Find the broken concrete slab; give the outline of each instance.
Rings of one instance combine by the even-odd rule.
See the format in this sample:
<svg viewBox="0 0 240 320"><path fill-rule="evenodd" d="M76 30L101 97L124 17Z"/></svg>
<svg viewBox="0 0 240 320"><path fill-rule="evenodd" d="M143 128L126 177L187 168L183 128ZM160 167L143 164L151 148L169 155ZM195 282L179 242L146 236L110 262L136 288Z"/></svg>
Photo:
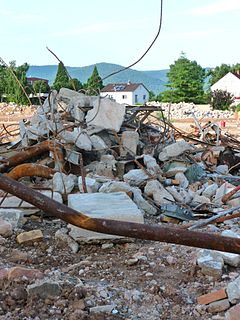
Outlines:
<svg viewBox="0 0 240 320"><path fill-rule="evenodd" d="M149 181L148 181L144 189L144 193L148 196L153 198L157 205L168 204L174 202L174 198L173 197L164 187L158 180L151 180Z"/></svg>
<svg viewBox="0 0 240 320"><path fill-rule="evenodd" d="M98 99L93 102L93 109L87 112L86 121L88 126L88 130L91 134L99 132L105 129L108 130L112 130L118 133L124 120L125 110L125 105L120 104L107 98L102 98L98 97Z"/></svg>
<svg viewBox="0 0 240 320"><path fill-rule="evenodd" d="M137 152L137 148L139 141L139 136L138 132L134 131L125 131L122 133L121 140L120 156L125 156L128 154L135 156Z"/></svg>
<svg viewBox="0 0 240 320"><path fill-rule="evenodd" d="M176 157L182 154L186 151L194 150L194 147L190 144L184 140L181 140L177 142L171 144L166 147L165 146L161 152L160 152L158 157L160 161L165 161L171 158L172 157Z"/></svg>
<svg viewBox="0 0 240 320"><path fill-rule="evenodd" d="M1 207L4 208L33 208L34 206L27 202L23 201L19 198L14 196L4 198L0 197ZM62 197L60 193L46 190L39 190L39 192L53 199L58 202L62 203Z"/></svg>
<svg viewBox="0 0 240 320"><path fill-rule="evenodd" d="M68 175L65 174L60 172L56 172L53 177L53 191L58 192L61 194L70 194L73 189L77 180L77 178L76 176L72 174Z"/></svg>
<svg viewBox="0 0 240 320"><path fill-rule="evenodd" d="M231 302L229 303L236 304L240 299L240 276L238 277L227 285L227 289L226 289L228 297L228 300Z"/></svg>
<svg viewBox="0 0 240 320"><path fill-rule="evenodd" d="M157 213L157 209L154 207L147 201L143 198L142 193L140 189L135 187L131 187L128 183L120 181L110 181L105 183L104 183L99 190L99 192L109 193L114 192L133 192L133 200L136 204L140 210L147 214L154 215Z"/></svg>
<svg viewBox="0 0 240 320"><path fill-rule="evenodd" d="M105 150L109 148L108 147L104 140L99 136L97 135L93 135L89 137L91 138L90 139L92 143L93 149L101 151L101 150Z"/></svg>
<svg viewBox="0 0 240 320"><path fill-rule="evenodd" d="M145 170L139 169L134 169L132 170L131 170L123 176L124 181L128 183L130 186L134 186L138 187L146 183L150 178L144 171Z"/></svg>
<svg viewBox="0 0 240 320"><path fill-rule="evenodd" d="M136 205L125 193L121 192L116 192L112 193L100 193L78 194L72 194L68 196L68 206L78 211L83 213L92 218L100 218L140 223L144 223L143 215ZM106 239L111 239L122 238L118 236L103 234L90 231L70 225L71 230L69 234L74 240L80 241L86 241Z"/></svg>
<svg viewBox="0 0 240 320"><path fill-rule="evenodd" d="M85 177L85 182L88 194L89 193L94 193L98 192L99 188L100 188L101 184L96 181L97 180L89 177ZM78 187L80 192L83 193L84 191L83 187L83 183L82 176L79 176L78 179Z"/></svg>
<svg viewBox="0 0 240 320"><path fill-rule="evenodd" d="M146 166L149 173L153 175L158 174L162 174L162 171L157 163L155 158L153 156L146 154L144 154L143 158L145 166Z"/></svg>

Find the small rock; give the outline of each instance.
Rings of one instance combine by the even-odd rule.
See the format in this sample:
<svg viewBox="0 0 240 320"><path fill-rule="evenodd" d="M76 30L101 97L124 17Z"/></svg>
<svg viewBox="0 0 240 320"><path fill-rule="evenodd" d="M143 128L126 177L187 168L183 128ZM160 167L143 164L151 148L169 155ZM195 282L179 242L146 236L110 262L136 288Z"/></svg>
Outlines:
<svg viewBox="0 0 240 320"><path fill-rule="evenodd" d="M34 243L32 242L41 241L43 239L43 235L41 230L39 229L35 230L33 230L26 232L21 233L18 235L16 239L19 244Z"/></svg>
<svg viewBox="0 0 240 320"><path fill-rule="evenodd" d="M159 154L159 160L161 161L165 161L172 157L176 157L189 150L193 150L194 148L193 146L184 140L182 140L171 144L164 148L163 149Z"/></svg>
<svg viewBox="0 0 240 320"><path fill-rule="evenodd" d="M137 264L138 260L138 258L133 258L129 259L125 261L126 265L131 266Z"/></svg>
<svg viewBox="0 0 240 320"><path fill-rule="evenodd" d="M99 192L98 191L100 187L100 184L94 179L87 177L85 177L85 181L88 194L89 193ZM79 191L83 193L84 192L83 187L83 183L82 178L80 175L78 178L78 183Z"/></svg>
<svg viewBox="0 0 240 320"><path fill-rule="evenodd" d="M111 304L112 305L107 305L97 306L90 308L90 314L106 313L110 314L111 312L115 307L115 306Z"/></svg>
<svg viewBox="0 0 240 320"><path fill-rule="evenodd" d="M13 249L10 256L9 260L12 262L26 262L28 259L28 254L25 252L23 252L17 249Z"/></svg>
<svg viewBox="0 0 240 320"><path fill-rule="evenodd" d="M61 194L70 194L73 189L75 185L76 176L72 175L73 174L67 175L63 173L57 172L56 172L53 177L53 191L58 192Z"/></svg>
<svg viewBox="0 0 240 320"><path fill-rule="evenodd" d="M0 235L0 245L4 245L2 244L6 243L6 239Z"/></svg>
<svg viewBox="0 0 240 320"><path fill-rule="evenodd" d="M229 307L230 309L230 304L228 300L229 299L224 299L222 300L213 302L209 304L208 308L208 312L213 313L221 312L227 310Z"/></svg>
<svg viewBox="0 0 240 320"><path fill-rule="evenodd" d="M215 171L219 174L225 175L228 174L229 169L228 165L220 165L216 167Z"/></svg>
<svg viewBox="0 0 240 320"><path fill-rule="evenodd" d="M24 278L26 278L30 280L35 279L39 279L43 278L44 275L43 274L40 270L35 269L31 269L22 267L14 267L8 270L8 280L16 280Z"/></svg>
<svg viewBox="0 0 240 320"><path fill-rule="evenodd" d="M232 304L235 304L240 298L240 276L238 277L227 285L227 289L228 299Z"/></svg>
<svg viewBox="0 0 240 320"><path fill-rule="evenodd" d="M232 307L225 313L225 318L223 319L228 320L239 320L240 310L240 303Z"/></svg>
<svg viewBox="0 0 240 320"><path fill-rule="evenodd" d="M11 224L13 228L14 229L18 227L21 227L23 220L24 212L20 210L14 209L6 209L2 208L4 209L0 209L0 220L1 218L4 220L10 223L12 223Z"/></svg>
<svg viewBox="0 0 240 320"><path fill-rule="evenodd" d="M11 236L13 232L13 229L11 223L8 222L2 219L0 219L0 236L7 237Z"/></svg>
<svg viewBox="0 0 240 320"><path fill-rule="evenodd" d="M103 248L101 249L109 249L113 247L115 245L112 243L103 243L101 247Z"/></svg>
<svg viewBox="0 0 240 320"><path fill-rule="evenodd" d="M183 172L179 172L175 175L175 179L178 180L179 180L180 184L179 185L181 188L186 189L188 187L189 183L189 182Z"/></svg>
<svg viewBox="0 0 240 320"><path fill-rule="evenodd" d="M73 253L77 253L79 250L79 244L72 238L62 230L61 229L57 231L56 230L55 237L55 238L63 242L64 243L65 243L69 246Z"/></svg>
<svg viewBox="0 0 240 320"><path fill-rule="evenodd" d="M218 253L218 252L212 250L208 250L204 249L205 250L200 250L197 259L197 263L201 269L202 273L206 275L212 276L216 278L220 278L222 274L222 270L224 263L223 259Z"/></svg>
<svg viewBox="0 0 240 320"><path fill-rule="evenodd" d="M209 185L208 185L202 193L202 196L204 196L210 199L212 197L215 195L218 188L218 185L214 183Z"/></svg>
<svg viewBox="0 0 240 320"><path fill-rule="evenodd" d="M128 183L131 186L135 186L139 187L143 184L145 183L150 179L148 175L141 169L134 169L132 170L131 170L123 176L124 181Z"/></svg>
<svg viewBox="0 0 240 320"><path fill-rule="evenodd" d="M43 280L27 286L27 289L28 295L36 295L40 297L41 298L55 297L60 295L61 293L61 287L58 283L51 280L47 280L43 279Z"/></svg>

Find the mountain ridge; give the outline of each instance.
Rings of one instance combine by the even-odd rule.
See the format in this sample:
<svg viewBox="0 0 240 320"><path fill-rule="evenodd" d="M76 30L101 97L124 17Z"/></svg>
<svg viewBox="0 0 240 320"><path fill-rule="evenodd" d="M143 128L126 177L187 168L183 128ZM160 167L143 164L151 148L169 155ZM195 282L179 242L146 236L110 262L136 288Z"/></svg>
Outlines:
<svg viewBox="0 0 240 320"><path fill-rule="evenodd" d="M107 85L109 83L125 83L129 81L129 80L134 83L136 82L144 84L148 90L154 92L154 94L158 94L166 89L165 85L166 85L168 81L167 77L167 73L170 69L158 70L141 71L133 69L128 69L119 73L108 78L104 81L104 85ZM78 78L82 83L86 83L87 79L91 76L94 66L96 65L100 76L103 78L110 74L123 68L123 66L116 64L103 62L81 67L72 67L66 66L67 69L72 78ZM50 85L52 84L55 78L57 71L58 65L44 65L40 66L36 65L30 65L27 73L27 77L36 77L43 78L49 80Z"/></svg>

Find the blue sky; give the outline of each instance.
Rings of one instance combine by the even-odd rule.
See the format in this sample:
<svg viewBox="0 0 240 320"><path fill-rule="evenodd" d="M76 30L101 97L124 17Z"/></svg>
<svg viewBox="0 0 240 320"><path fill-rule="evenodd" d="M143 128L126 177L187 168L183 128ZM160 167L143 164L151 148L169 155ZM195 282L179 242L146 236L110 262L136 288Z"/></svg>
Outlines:
<svg viewBox="0 0 240 320"><path fill-rule="evenodd" d="M52 0L43 0L39 1L29 0L0 0L0 56L7 62L15 59L18 65L27 62L32 65L58 64L56 60L47 50L46 46L53 50L67 66L85 66L100 62L116 63L125 66L129 65L141 56L153 39L158 29L160 6L160 0L123 0L119 1L101 0L70 0L66 1ZM195 60L203 67L214 67L223 63L231 64L240 63L239 53L240 49L239 33L240 27L240 0L163 0L163 14L162 31L157 41L144 59L133 68L140 70L155 70L168 68L179 56L181 51L185 52L188 59Z"/></svg>

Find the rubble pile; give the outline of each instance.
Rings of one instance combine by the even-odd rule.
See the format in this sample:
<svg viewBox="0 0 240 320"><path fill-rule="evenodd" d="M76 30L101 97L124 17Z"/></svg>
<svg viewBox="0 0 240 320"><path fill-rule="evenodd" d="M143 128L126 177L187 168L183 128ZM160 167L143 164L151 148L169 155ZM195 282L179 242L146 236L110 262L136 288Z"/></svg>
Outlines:
<svg viewBox="0 0 240 320"><path fill-rule="evenodd" d="M174 127L163 119L154 125L147 120L150 114L157 110L163 111L157 107L139 107L131 108L119 104L109 99L96 96L88 96L63 87L58 93L53 91L43 105L38 107L31 119L20 121L20 145L26 150L19 152L11 151L16 154L9 158L3 158L0 170L13 179L17 180L25 176L42 177L41 186L62 197L62 201L73 208L86 213L106 216L109 209L109 219L142 222L145 215L160 215L164 222L170 217L172 222L195 220L213 215L225 208L236 207L240 204L239 190L223 201L224 196L233 190L240 179L232 174L238 175L240 155L237 151L240 142L232 137L221 135L221 131L217 124L211 123L202 128L196 119L195 138L192 142L193 132L188 136L174 135ZM114 214L113 198L100 198L99 193L113 193L116 197L116 205L126 202L126 217L122 214ZM9 207L10 197L4 197L1 207ZM135 206L135 215L129 214L133 202ZM93 205L88 208L84 207L84 201ZM125 193L132 195L125 200L122 198ZM98 208L95 213L93 207Z"/></svg>
<svg viewBox="0 0 240 320"><path fill-rule="evenodd" d="M219 243L234 238L232 246L237 251L240 232L238 227L240 204L239 170L240 166L239 140L227 133L223 134L215 121L201 126L197 119L200 115L195 113L193 106L195 126L187 133L182 132L164 117L154 118L156 112L164 115L163 105L132 107L119 104L109 99L96 96L88 96L62 87L58 94L54 90L29 120L21 120L19 124L20 138L12 143L0 147L7 149L0 157L0 168L1 176L18 180L59 203L79 212L79 217L83 212L86 223L99 219L139 225L150 225L154 222L159 225L170 226L177 225L183 232L202 228L214 235L219 235ZM97 288L90 280L84 284L79 278L89 275L99 266L94 249L90 260L84 259L77 264L73 264L73 271L66 266L60 270L56 267L43 272L32 268L28 270L18 269L13 265L1 265L0 274L0 282L26 277L23 292L18 293L23 302L38 296L47 304L55 306L56 297L61 296L62 305L51 309L56 319L60 319L64 311L68 312L68 296L82 296L71 307L76 317L86 316L86 312L93 314L106 313L110 315L120 314L133 319L131 312L124 309L122 297L137 304L144 301L146 309L148 304L147 299L154 300L154 305L158 305L149 319L158 319L168 308L172 306L166 297L175 296L173 304L178 305L177 298L192 305L197 298L196 294L205 294L197 280L195 286L196 292L194 298L186 297L186 290L192 291L185 282L179 290L161 285L152 277L167 266L171 269L176 268L176 259L169 252L169 245L162 245L164 253L162 257L155 247L145 255L140 246L137 254L134 249L124 260L118 252L117 245L122 249L131 244L130 239L120 235L87 230L72 223L64 224L56 220L52 242L60 243L60 247L67 247L68 256L58 253L70 263L75 255L82 253L84 242L101 244L102 250L112 250L118 257L116 265L111 259L105 262L111 272L123 263L124 268L135 268L142 271L147 282L148 294L144 294L144 288L134 291L130 285L127 292L124 287L111 289L109 283L104 282ZM38 219L39 210L26 201L10 194L3 189L0 194L0 243L4 246L8 237L15 237L18 246L34 245L33 256L29 257L27 252L21 252L15 261L25 263L30 260L33 267L35 259L44 265L44 258L39 252L38 244L46 249L48 259L55 255L50 245L46 248L43 241L46 237L46 233L40 229L22 228L28 219ZM205 282L209 278L215 281L226 281L225 274L228 269L238 270L240 263L240 255L229 252L223 244L222 251L205 249L194 252L192 259L195 270ZM222 294L220 299L205 300L204 307L181 309L183 316L208 318L207 313L223 312L238 303L239 293L231 293L230 283L226 293ZM13 296L0 306L0 315L14 305ZM182 249L185 255L182 269L186 268L188 250ZM198 242L204 241L205 232L198 232ZM203 248L213 248L218 244L205 242ZM142 304L143 317L138 319L145 319L145 310ZM151 261L154 254L159 262ZM46 202L45 216L49 209ZM96 277L100 276L100 271L96 271ZM46 228L51 222L45 221ZM121 280L124 275L119 271ZM72 276L66 276L71 270ZM61 310L59 315L53 312ZM194 246L198 246L193 238ZM173 253L178 251L173 247ZM216 304L218 300L223 302Z"/></svg>
<svg viewBox="0 0 240 320"><path fill-rule="evenodd" d="M161 107L164 111L164 115L167 117L169 115L169 111L172 119L185 119L192 118L192 112L194 112L195 116L198 118L203 118L203 117L215 119L226 119L233 118L234 116L234 112L230 110L220 111L222 110L212 110L209 104L208 108L206 105L203 107L196 105L193 103L187 103L183 102L177 103L170 103L152 102L148 102L148 105L157 105Z"/></svg>
<svg viewBox="0 0 240 320"><path fill-rule="evenodd" d="M1 116L5 116L18 115L22 114L24 111L24 114L29 114L31 115L34 111L35 107L33 106L22 106L12 102L8 103L6 103L2 102L1 104L0 102L0 112Z"/></svg>

